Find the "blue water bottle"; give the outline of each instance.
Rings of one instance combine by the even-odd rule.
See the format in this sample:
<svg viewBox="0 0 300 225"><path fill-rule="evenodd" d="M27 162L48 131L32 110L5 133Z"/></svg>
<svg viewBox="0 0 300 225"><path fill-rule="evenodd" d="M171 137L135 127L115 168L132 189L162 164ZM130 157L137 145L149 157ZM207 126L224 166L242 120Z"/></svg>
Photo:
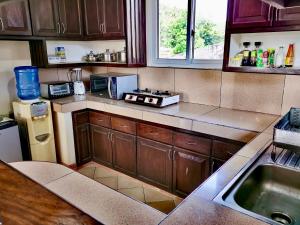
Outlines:
<svg viewBox="0 0 300 225"><path fill-rule="evenodd" d="M38 69L37 67L29 66L19 66L21 67L16 67L14 70L16 78L16 83L17 93L18 97L22 100L31 100L38 99L40 96L40 86L38 73Z"/></svg>

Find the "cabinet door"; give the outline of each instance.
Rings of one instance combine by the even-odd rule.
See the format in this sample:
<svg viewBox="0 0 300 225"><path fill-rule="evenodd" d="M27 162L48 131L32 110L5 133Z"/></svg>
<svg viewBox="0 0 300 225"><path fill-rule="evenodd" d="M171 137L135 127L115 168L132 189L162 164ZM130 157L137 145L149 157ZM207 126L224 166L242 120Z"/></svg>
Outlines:
<svg viewBox="0 0 300 225"><path fill-rule="evenodd" d="M120 171L133 176L136 176L136 161L137 163L136 156L137 152L136 151L136 136L131 135L115 131L113 131L112 133L113 163L115 169L120 170Z"/></svg>
<svg viewBox="0 0 300 225"><path fill-rule="evenodd" d="M172 183L172 162L171 158L172 152L172 146L163 144L153 141L141 138L138 138L137 147L137 173L139 178L143 180L159 187L170 191Z"/></svg>
<svg viewBox="0 0 300 225"><path fill-rule="evenodd" d="M122 0L102 0L103 2L103 7L102 11L104 16L104 20L103 22L104 24L103 37L112 38L125 37L124 26L124 20L125 22L124 15L124 1Z"/></svg>
<svg viewBox="0 0 300 225"><path fill-rule="evenodd" d="M300 25L300 7L292 7L290 8L289 8L277 10L276 11L275 13L274 26L279 26L283 27L290 26Z"/></svg>
<svg viewBox="0 0 300 225"><path fill-rule="evenodd" d="M76 154L77 166L79 166L91 161L90 139L90 133L89 124L85 124L75 127L75 144Z"/></svg>
<svg viewBox="0 0 300 225"><path fill-rule="evenodd" d="M91 37L101 37L102 35L100 24L104 21L103 17L103 13L100 12L103 8L103 0L85 0L83 1L84 13L85 35Z"/></svg>
<svg viewBox="0 0 300 225"><path fill-rule="evenodd" d="M210 173L212 174L218 170L223 164L225 164L226 161L224 161L217 159L212 159L211 164L211 169Z"/></svg>
<svg viewBox="0 0 300 225"><path fill-rule="evenodd" d="M102 127L91 125L91 142L93 158L96 162L103 164L107 166L112 166L112 149L110 135L110 129L109 129Z"/></svg>
<svg viewBox="0 0 300 225"><path fill-rule="evenodd" d="M28 1L26 0L13 0L9 1L4 1L0 3L0 35L32 35L31 27L29 10L28 5Z"/></svg>
<svg viewBox="0 0 300 225"><path fill-rule="evenodd" d="M31 17L33 30L33 34L37 36L59 36L59 17L57 0L42 0L44 1L36 0L30 0Z"/></svg>
<svg viewBox="0 0 300 225"><path fill-rule="evenodd" d="M59 11L60 25L60 32L61 36L70 37L78 37L82 36L82 30L81 9L81 4L80 0L58 0Z"/></svg>
<svg viewBox="0 0 300 225"><path fill-rule="evenodd" d="M229 8L229 27L232 28L255 27L264 27L271 26L272 24L272 16L273 8L269 5L265 3L260 0L229 0L230 7Z"/></svg>
<svg viewBox="0 0 300 225"><path fill-rule="evenodd" d="M185 150L178 148L174 148L173 165L173 189L176 194L183 196L190 194L194 190L204 181L208 178L209 174L209 157L205 156Z"/></svg>

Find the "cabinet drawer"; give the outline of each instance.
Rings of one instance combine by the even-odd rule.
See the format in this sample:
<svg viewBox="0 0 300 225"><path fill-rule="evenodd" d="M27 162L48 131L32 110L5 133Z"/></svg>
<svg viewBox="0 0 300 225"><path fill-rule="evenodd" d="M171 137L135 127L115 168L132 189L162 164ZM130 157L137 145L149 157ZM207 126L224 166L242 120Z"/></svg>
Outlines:
<svg viewBox="0 0 300 225"><path fill-rule="evenodd" d="M106 114L98 112L90 112L89 115L90 119L90 123L94 125L96 125L109 128L111 127L110 118L110 116Z"/></svg>
<svg viewBox="0 0 300 225"><path fill-rule="evenodd" d="M112 129L126 133L127 133L131 134L136 135L136 122L127 119L115 117L112 117L111 120Z"/></svg>
<svg viewBox="0 0 300 225"><path fill-rule="evenodd" d="M178 147L194 151L202 154L209 155L210 155L211 145L211 139L205 138L183 133L180 133L176 132L174 136L174 144L177 148Z"/></svg>
<svg viewBox="0 0 300 225"><path fill-rule="evenodd" d="M229 159L242 148L242 145L241 145L230 143L219 141L215 141L217 140L213 141L212 156L219 159L223 160L227 160Z"/></svg>
<svg viewBox="0 0 300 225"><path fill-rule="evenodd" d="M138 123L138 136L139 136L153 140L164 143L169 144L173 144L173 134L172 130L164 128L151 125L142 123Z"/></svg>
<svg viewBox="0 0 300 225"><path fill-rule="evenodd" d="M86 111L79 111L81 112L77 112L73 113L73 120L74 126L78 126L82 125L86 123L89 123L89 113Z"/></svg>

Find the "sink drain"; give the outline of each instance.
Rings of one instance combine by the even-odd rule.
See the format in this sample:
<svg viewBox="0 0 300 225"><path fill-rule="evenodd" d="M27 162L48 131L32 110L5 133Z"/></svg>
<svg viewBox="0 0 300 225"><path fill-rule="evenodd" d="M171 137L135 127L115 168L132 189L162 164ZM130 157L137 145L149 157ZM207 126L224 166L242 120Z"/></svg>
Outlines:
<svg viewBox="0 0 300 225"><path fill-rule="evenodd" d="M288 225L292 225L293 223L293 219L291 217L286 214L279 212L275 212L271 214L271 216L272 220L273 220L281 224Z"/></svg>

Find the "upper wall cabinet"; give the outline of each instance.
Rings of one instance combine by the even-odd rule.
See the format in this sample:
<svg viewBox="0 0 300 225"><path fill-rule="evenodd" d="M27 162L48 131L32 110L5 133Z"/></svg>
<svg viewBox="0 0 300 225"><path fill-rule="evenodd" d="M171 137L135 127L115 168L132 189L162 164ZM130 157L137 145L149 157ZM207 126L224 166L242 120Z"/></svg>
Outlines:
<svg viewBox="0 0 300 225"><path fill-rule="evenodd" d="M124 0L84 0L84 18L85 22L86 34L89 37L98 37L111 39L120 38L125 38L124 19Z"/></svg>
<svg viewBox="0 0 300 225"><path fill-rule="evenodd" d="M33 32L35 36L54 37L62 36L65 37L78 37L82 36L81 13L81 4L80 0L42 0L44 1L36 0L30 0L31 16L32 22Z"/></svg>
<svg viewBox="0 0 300 225"><path fill-rule="evenodd" d="M300 30L300 8L299 6L284 8L276 8L262 0L229 0L228 5L228 28L229 32L234 32L250 33L248 32L285 31Z"/></svg>
<svg viewBox="0 0 300 225"><path fill-rule="evenodd" d="M0 35L32 35L29 9L27 0L11 0L9 1L1 1L0 6Z"/></svg>
<svg viewBox="0 0 300 225"><path fill-rule="evenodd" d="M260 0L229 0L229 10L228 14L229 20L229 25L228 23L229 28L239 28L248 27L246 28L255 27L267 27L272 25L272 16L273 8L269 5L265 3Z"/></svg>
<svg viewBox="0 0 300 225"><path fill-rule="evenodd" d="M293 7L289 8L281 9L276 10L275 15L274 26L278 27L291 26L295 26L300 25L300 7Z"/></svg>

